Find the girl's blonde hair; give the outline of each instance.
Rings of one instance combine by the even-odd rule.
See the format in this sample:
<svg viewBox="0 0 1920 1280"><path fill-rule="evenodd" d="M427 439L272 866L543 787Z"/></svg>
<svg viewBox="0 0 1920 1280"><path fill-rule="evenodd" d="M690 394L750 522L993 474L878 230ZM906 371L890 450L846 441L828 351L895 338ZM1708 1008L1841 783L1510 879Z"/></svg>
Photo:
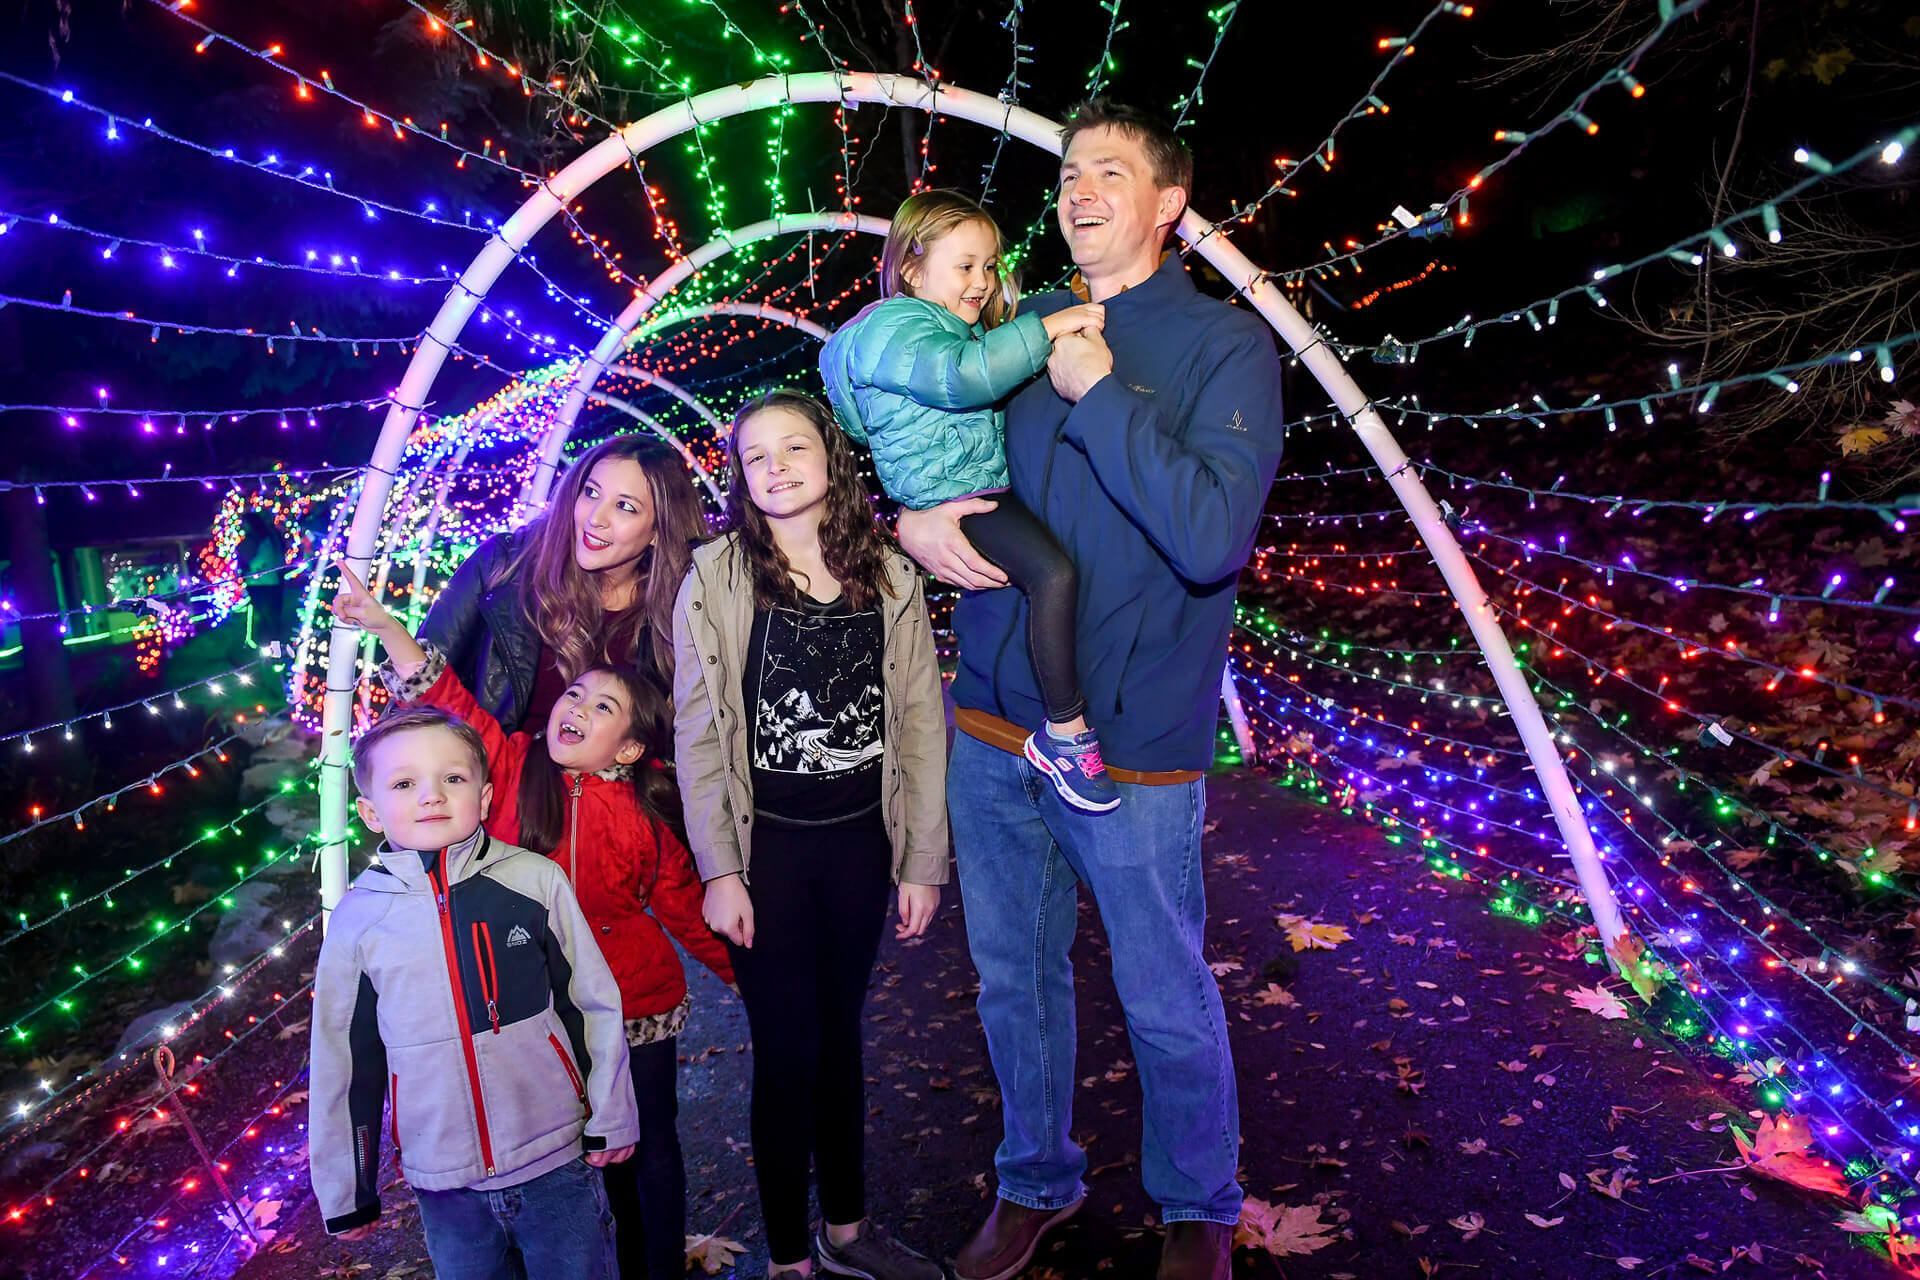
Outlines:
<svg viewBox="0 0 1920 1280"><path fill-rule="evenodd" d="M884 297L915 294L905 275L906 266L921 261L931 245L958 227L971 222L980 222L993 230L996 256L1003 260L997 269L998 287L988 296L981 312L981 323L989 330L1013 318L1019 298L1013 272L1005 264L1006 242L997 224L982 206L955 190L939 189L916 193L901 203L892 220L880 261L880 290Z"/></svg>

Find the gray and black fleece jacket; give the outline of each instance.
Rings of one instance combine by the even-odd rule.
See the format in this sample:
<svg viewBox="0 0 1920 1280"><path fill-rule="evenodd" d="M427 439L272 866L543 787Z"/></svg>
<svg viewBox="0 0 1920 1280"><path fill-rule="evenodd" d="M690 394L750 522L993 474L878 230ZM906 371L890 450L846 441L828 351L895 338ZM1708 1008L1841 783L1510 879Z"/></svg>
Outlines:
<svg viewBox="0 0 1920 1280"><path fill-rule="evenodd" d="M378 863L358 876L332 914L316 970L311 1040L310 1152L312 1184L330 1234L372 1223L380 1216L378 1185L383 1113L404 1179L418 1190L497 1189L529 1181L589 1151L633 1145L639 1136L618 989L558 864L479 832L441 853L381 848Z"/></svg>

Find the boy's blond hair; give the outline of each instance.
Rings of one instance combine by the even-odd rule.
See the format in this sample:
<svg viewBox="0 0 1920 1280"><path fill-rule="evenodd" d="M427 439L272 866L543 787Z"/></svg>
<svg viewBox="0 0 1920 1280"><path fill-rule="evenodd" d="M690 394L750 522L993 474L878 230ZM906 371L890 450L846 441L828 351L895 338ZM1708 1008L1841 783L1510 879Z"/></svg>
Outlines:
<svg viewBox="0 0 1920 1280"><path fill-rule="evenodd" d="M1006 242L997 224L982 206L955 190L939 189L916 193L902 202L893 217L881 256L879 276L881 296L916 296L904 273L907 266L922 259L932 244L964 223L980 222L993 230L996 255L1003 260L997 270L999 284L986 299L980 317L982 325L989 330L1013 318L1019 297L1013 273L1005 263Z"/></svg>
<svg viewBox="0 0 1920 1280"><path fill-rule="evenodd" d="M464 720L440 708L417 706L391 707L353 744L352 775L357 789L363 794L367 792L374 749L383 741L409 731L434 728L443 729L453 734L468 749L480 779L484 782L488 769L488 757L484 741L478 731Z"/></svg>

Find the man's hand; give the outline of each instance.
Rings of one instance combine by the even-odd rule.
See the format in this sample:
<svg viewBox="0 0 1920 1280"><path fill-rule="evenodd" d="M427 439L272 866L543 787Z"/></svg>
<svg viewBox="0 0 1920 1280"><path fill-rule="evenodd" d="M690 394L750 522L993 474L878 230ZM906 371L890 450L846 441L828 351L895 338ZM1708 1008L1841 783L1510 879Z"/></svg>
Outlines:
<svg viewBox="0 0 1920 1280"><path fill-rule="evenodd" d="M902 940L923 935L938 907L941 894L939 886L902 883L898 889L898 902L899 922L896 928L896 938Z"/></svg>
<svg viewBox="0 0 1920 1280"><path fill-rule="evenodd" d="M978 553L958 526L961 517L993 511L998 504L987 498L967 498L947 502L921 511L902 510L897 518L896 535L903 549L923 568L942 581L967 589L981 590L1007 586L1008 579L1000 569Z"/></svg>
<svg viewBox="0 0 1920 1280"><path fill-rule="evenodd" d="M1098 332L1083 330L1066 336L1055 342L1047 366L1049 377L1057 393L1070 403L1078 403L1093 386L1113 371L1112 352Z"/></svg>
<svg viewBox="0 0 1920 1280"><path fill-rule="evenodd" d="M596 1151L585 1153L585 1161L594 1168L604 1168L611 1164L622 1163L631 1157L635 1149L633 1144L617 1149Z"/></svg>

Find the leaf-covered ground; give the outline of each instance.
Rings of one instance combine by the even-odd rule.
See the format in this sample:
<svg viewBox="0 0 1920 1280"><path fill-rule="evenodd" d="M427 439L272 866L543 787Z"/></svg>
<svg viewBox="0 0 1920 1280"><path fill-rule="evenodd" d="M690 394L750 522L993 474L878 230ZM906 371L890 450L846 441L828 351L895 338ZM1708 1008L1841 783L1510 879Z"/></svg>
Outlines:
<svg viewBox="0 0 1920 1280"><path fill-rule="evenodd" d="M1759 1161L1812 1180L1790 1133L1756 1132L1740 1085L1707 1072L1638 1022L1633 997L1546 933L1488 912L1481 891L1432 874L1400 845L1255 773L1221 773L1210 783L1209 950L1228 1002L1242 1102L1243 1180L1251 1200L1237 1274L1296 1277L1689 1275L1878 1277L1897 1274L1872 1242L1837 1227L1849 1205L1743 1169L1732 1127L1742 1126ZM872 1210L924 1250L949 1256L989 1206L999 1103L976 1016L960 905L949 903L924 943L885 946L868 1013ZM1037 1258L1032 1277L1151 1276L1158 1248L1153 1212L1138 1186L1140 1098L1132 1051L1106 971L1106 944L1091 904L1083 904L1076 1134L1090 1153L1089 1208ZM683 1042L682 1123L693 1200L690 1228L740 1243L739 1276L763 1275L765 1259L752 1190L746 1099L749 1064L743 1013L707 974L695 973L696 1015ZM396 1188L384 1230L360 1246L327 1241L302 1194L283 1206L279 1237L240 1272L248 1280L324 1276L407 1277L428 1274L409 1195Z"/></svg>

